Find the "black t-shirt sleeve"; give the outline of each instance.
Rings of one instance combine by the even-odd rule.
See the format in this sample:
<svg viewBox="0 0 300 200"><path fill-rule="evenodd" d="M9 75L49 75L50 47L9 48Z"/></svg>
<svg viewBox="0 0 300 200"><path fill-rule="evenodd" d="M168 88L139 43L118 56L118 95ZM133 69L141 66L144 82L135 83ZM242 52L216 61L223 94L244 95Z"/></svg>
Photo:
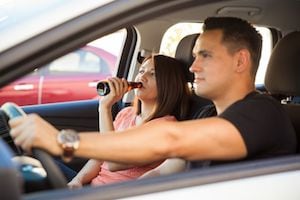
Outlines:
<svg viewBox="0 0 300 200"><path fill-rule="evenodd" d="M218 116L231 122L239 131L245 143L247 150L247 157L265 157L275 153L284 154L294 150L294 132L290 122L280 105L275 100L269 99L266 97L251 98L236 102Z"/></svg>

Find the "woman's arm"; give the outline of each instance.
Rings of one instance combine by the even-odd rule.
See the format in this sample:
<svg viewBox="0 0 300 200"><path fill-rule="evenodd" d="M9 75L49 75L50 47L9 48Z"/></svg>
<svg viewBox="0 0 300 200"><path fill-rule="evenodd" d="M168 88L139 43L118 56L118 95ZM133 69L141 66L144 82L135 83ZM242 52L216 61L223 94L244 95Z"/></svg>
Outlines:
<svg viewBox="0 0 300 200"><path fill-rule="evenodd" d="M113 104L120 100L127 91L128 87L125 80L122 80L117 78L113 78L108 80L108 83L110 87L110 93L102 98L99 102L99 129L100 133L103 132L114 131L114 129L112 115L111 111ZM128 165L117 163L111 162L107 162L108 170L113 171L117 171L127 169L133 167L133 165Z"/></svg>
<svg viewBox="0 0 300 200"><path fill-rule="evenodd" d="M91 182L91 180L97 176L101 168L102 162L92 159L90 159L79 172L68 184L68 187L72 189L77 188L81 188L83 185Z"/></svg>
<svg viewBox="0 0 300 200"><path fill-rule="evenodd" d="M103 105L100 101L99 103L99 129L100 133L101 133L109 131L114 131L112 116L111 111L111 106L109 106Z"/></svg>
<svg viewBox="0 0 300 200"><path fill-rule="evenodd" d="M185 170L187 162L185 160L177 158L170 158L172 159L168 159L161 164L157 167L147 172L138 178L146 178L159 176L163 175L167 175L181 172Z"/></svg>
<svg viewBox="0 0 300 200"><path fill-rule="evenodd" d="M114 131L112 116L111 113L111 106L109 109L107 106L99 104L99 124L100 132ZM107 164L108 170L113 171L111 172L127 169L133 167L133 165L129 165L117 163L111 162L106 162Z"/></svg>

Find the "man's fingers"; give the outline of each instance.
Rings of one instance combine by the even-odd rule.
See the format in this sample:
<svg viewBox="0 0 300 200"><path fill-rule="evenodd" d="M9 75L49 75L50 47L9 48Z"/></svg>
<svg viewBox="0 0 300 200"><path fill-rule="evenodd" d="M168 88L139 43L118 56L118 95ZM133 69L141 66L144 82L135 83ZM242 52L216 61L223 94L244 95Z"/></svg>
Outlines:
<svg viewBox="0 0 300 200"><path fill-rule="evenodd" d="M37 115L33 114L23 117L20 117L12 119L9 122L9 124L11 128L10 133L11 137L14 139L14 143L18 146L22 147L23 150L28 151L30 150L30 148L32 145L34 134L34 126L32 126L31 122L38 120Z"/></svg>
<svg viewBox="0 0 300 200"><path fill-rule="evenodd" d="M25 127L24 122L24 118L26 117L20 117L13 119L9 121L9 124L11 128L10 133L11 137L13 138L17 138L18 136Z"/></svg>
<svg viewBox="0 0 300 200"><path fill-rule="evenodd" d="M23 121L26 116L20 116L9 120L9 122L8 123L11 128L12 128L23 122Z"/></svg>

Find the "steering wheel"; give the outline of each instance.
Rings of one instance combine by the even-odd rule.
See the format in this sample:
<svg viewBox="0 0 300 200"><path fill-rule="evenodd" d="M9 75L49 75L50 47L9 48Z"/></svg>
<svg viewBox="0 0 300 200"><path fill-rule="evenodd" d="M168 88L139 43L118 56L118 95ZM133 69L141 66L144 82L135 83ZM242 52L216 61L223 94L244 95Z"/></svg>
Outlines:
<svg viewBox="0 0 300 200"><path fill-rule="evenodd" d="M55 163L52 157L45 151L41 149L36 148L32 148L32 153L33 157L40 161L41 164L45 170L47 174L47 179L48 179L51 186L56 189L61 188L65 188L67 187L67 183L66 179L63 174ZM10 120L11 119L21 116L26 116L26 113L17 105L13 103L9 102L2 105L1 108ZM17 147L18 151L22 148L18 147Z"/></svg>

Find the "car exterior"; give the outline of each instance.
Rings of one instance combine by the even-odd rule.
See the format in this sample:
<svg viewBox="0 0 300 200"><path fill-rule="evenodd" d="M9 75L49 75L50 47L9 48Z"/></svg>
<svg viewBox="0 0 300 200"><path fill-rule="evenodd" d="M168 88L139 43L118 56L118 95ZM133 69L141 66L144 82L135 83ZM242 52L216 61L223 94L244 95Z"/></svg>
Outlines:
<svg viewBox="0 0 300 200"><path fill-rule="evenodd" d="M117 75L132 78L138 66L136 59L140 52L146 51L151 52L158 49L163 34L167 28L176 23L184 21L191 22L201 22L208 16L228 15L244 18L256 24L270 28L274 44L280 40L282 35L300 29L300 21L295 20L299 17L300 2L295 0L266 0L262 1L254 0L231 0L227 1L215 0L171 0L161 1L157 0L131 1L116 0L103 6L96 6L85 11L68 18L50 27L44 27L36 33L15 40L8 35L2 34L3 38L10 38L10 43L0 47L0 69L1 75L0 86L7 84L28 72L52 62L56 58L72 51L93 40L125 27L128 32L128 36L123 48ZM15 172L11 170L12 174L0 173L0 188L6 188L1 190L1 197L12 193L21 199L31 200L36 199L81 199L170 199L249 199L296 200L300 199L300 192L298 188L300 181L300 153L286 157L255 160L244 162L229 163L223 166L210 167L168 176L134 181L94 188L87 186L79 190L70 190L66 189L56 190L37 191L29 194L18 194L22 181L10 186L8 180L13 180ZM23 107L26 113L37 113L53 124L56 128L61 129L71 128L80 131L98 131L98 100L58 103L27 106ZM72 1L71 4L82 4L81 1ZM49 9L50 13L58 11L55 9ZM5 39L0 43L6 43ZM0 20L5 18L0 16ZM39 54L41 50L43 54Z"/></svg>
<svg viewBox="0 0 300 200"><path fill-rule="evenodd" d="M23 78L17 80L7 86L0 89L0 105L8 101L13 102L21 106L59 102L73 101L91 99L97 97L96 88L97 81L103 80L111 76L115 66L117 57L114 55L100 48L88 45L87 45L79 49L53 61L41 69L36 69L31 73Z"/></svg>

